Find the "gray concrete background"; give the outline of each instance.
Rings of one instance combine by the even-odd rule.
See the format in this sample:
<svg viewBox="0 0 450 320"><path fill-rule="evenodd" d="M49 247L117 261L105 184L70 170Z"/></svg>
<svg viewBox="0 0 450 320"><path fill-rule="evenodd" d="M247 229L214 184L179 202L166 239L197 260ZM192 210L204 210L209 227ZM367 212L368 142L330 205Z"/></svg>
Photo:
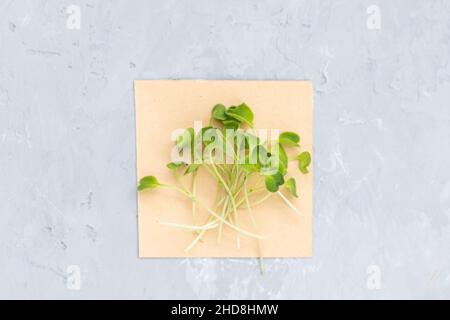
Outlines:
<svg viewBox="0 0 450 320"><path fill-rule="evenodd" d="M0 2L0 298L412 298L450 298L450 1L234 1L77 1L5 1ZM314 224L314 257L310 259L267 260L267 274L260 276L257 261L233 259L138 259L135 181L135 149L133 79L312 79L315 91L314 132L315 139ZM69 265L80 266L81 290L71 290L67 284L73 275L66 272ZM371 4L380 7L381 29L368 29L366 20L375 17L366 11ZM66 7L73 4L80 8L81 28L72 30ZM379 279L380 286L373 286L372 279Z"/></svg>

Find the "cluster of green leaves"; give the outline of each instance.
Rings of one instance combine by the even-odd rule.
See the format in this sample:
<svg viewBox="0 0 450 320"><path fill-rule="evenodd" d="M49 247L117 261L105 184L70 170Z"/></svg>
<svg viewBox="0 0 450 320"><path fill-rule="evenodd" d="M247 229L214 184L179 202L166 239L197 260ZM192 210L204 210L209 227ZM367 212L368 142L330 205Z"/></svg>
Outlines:
<svg viewBox="0 0 450 320"><path fill-rule="evenodd" d="M251 128L253 128L253 121L254 115L251 109L244 103L237 106L231 106L227 108L222 104L216 104L212 110L212 118L221 123L225 129L231 129L235 130L239 128L242 124L246 124Z"/></svg>
<svg viewBox="0 0 450 320"><path fill-rule="evenodd" d="M294 132L282 132L276 140L262 142L257 136L243 130L246 127L253 128L254 113L247 104L243 103L237 106L231 106L227 108L222 104L218 104L213 107L211 114L211 121L209 126L203 128L196 134L193 128L189 128L175 140L179 150L189 146L191 151L191 161L202 162L210 158L210 154L202 155L199 149L199 145L203 148L213 143L216 138L221 141L214 146L215 153L225 154L230 146L235 159L233 165L239 166L249 175L257 173L264 176L266 189L270 192L277 192L280 186L284 185L291 195L297 197L296 184L294 177L286 179L289 161L285 148L299 148L300 136ZM308 167L311 162L310 153L305 151L293 158L298 161L298 168L304 174L308 173ZM197 171L202 164L194 163L189 165L182 162L175 163L171 162L166 166L170 169L176 171L182 167L186 167L184 175ZM232 135L228 134L232 130Z"/></svg>
<svg viewBox="0 0 450 320"><path fill-rule="evenodd" d="M172 187L191 198L193 202L193 212L195 212L195 204L199 201L196 197L195 190L195 180L198 169L203 168L217 180L219 187L215 208L223 207L220 213L207 209L213 215L205 228L220 227L225 223L242 233L246 232L238 228L237 223L238 210L243 202L247 203L248 210L251 211L251 202L248 195L257 190L265 190L269 194L278 193L288 205L298 213L294 206L280 191L281 186L292 196L298 197L296 178L289 176L289 164L290 160L297 162L298 171L306 175L311 162L310 152L304 151L300 153L292 151L300 149L300 138L297 133L288 131L281 133L277 138L264 141L253 133L254 121L254 113L248 105L244 103L236 106L225 107L222 103L215 105L212 110L209 125L196 132L193 128L188 128L176 139L175 144L179 152L189 152L190 161L169 162L166 167L173 171L179 180L181 171L185 175L192 175L192 190L188 190L182 186L180 187L162 184L153 176L144 177L139 182L138 191L153 189L162 186ZM296 156L289 158L287 149L291 149L290 153L298 153ZM251 186L247 185L251 177L257 181ZM258 183L263 183L263 187L258 187Z"/></svg>

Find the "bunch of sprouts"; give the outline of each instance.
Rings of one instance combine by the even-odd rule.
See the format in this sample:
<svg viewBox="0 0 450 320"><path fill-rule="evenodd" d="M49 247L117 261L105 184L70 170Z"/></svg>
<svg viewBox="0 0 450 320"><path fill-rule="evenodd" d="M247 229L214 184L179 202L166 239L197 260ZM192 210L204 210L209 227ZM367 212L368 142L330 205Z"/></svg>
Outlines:
<svg viewBox="0 0 450 320"><path fill-rule="evenodd" d="M212 110L209 125L196 132L193 128L187 128L176 140L176 147L183 159L169 162L166 167L174 172L177 184L161 183L155 176L147 176L140 179L138 189L140 191L162 187L172 188L192 201L192 213L194 221L200 206L209 213L207 220L200 224L181 224L173 222L159 222L168 226L194 231L194 238L186 248L187 252L197 245L208 231L217 230L217 240L221 241L224 228L232 228L236 233L236 247L240 248L240 235L254 238L259 242L264 236L241 227L239 217L242 211L246 211L255 230L257 229L253 211L254 207L268 200L273 195L279 196L294 213L301 216L301 212L290 201L289 197L298 197L295 177L289 177L288 170L289 159L285 148L300 149L300 137L294 132L283 132L275 139L262 139L255 134L253 128L254 115L250 107L244 103L226 108L223 104L216 104ZM214 205L210 206L197 196L198 173L202 169L217 181L217 188ZM291 159L296 161L299 171L307 175L311 159L310 153L304 150ZM191 188L186 187L181 180L181 175L191 175ZM286 196L282 191L281 187L286 191Z"/></svg>

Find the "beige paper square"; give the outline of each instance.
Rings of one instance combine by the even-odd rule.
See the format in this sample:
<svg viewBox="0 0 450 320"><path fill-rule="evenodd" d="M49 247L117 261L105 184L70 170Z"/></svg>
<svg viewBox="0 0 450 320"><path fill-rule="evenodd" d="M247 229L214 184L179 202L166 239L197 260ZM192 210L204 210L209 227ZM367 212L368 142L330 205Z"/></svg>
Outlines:
<svg viewBox="0 0 450 320"><path fill-rule="evenodd" d="M137 180L147 175L153 175L165 183L176 183L173 174L166 168L173 145L171 135L174 129L193 127L193 120L202 120L207 125L212 107L219 102L227 106L244 102L253 109L255 116L254 122L255 128L279 129L283 131L295 131L301 136L301 150L306 150L312 153L312 87L310 82L304 81L220 81L186 80L137 80L135 84L137 154ZM237 248L236 232L225 226L221 244L217 244L217 230L208 231L202 242L198 243L191 251L185 253L185 249L195 237L193 232L161 225L158 221L192 224L191 201L172 190L162 188L138 193L139 249L139 257L259 257L257 240L240 235L240 249ZM312 189L313 173L311 164L309 174L305 175L299 173L296 162L289 162L289 175L296 178L299 198L291 200L302 213L303 217L298 216L276 195L253 210L259 234L264 235L265 239L261 240L261 254L265 257L312 257ZM198 181L204 181L198 188L198 193L209 203L213 203L215 184L206 174L199 174ZM248 231L257 232L250 222L246 210L240 212L240 226ZM197 216L198 224L205 224L208 214L204 209ZM185 179L186 185L190 185L190 180Z"/></svg>

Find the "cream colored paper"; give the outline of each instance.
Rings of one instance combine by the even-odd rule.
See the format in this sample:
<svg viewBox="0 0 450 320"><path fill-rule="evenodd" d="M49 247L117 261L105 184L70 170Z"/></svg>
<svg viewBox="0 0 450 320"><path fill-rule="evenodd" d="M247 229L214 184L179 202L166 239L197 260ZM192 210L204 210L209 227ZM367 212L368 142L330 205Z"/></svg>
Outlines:
<svg viewBox="0 0 450 320"><path fill-rule="evenodd" d="M301 136L301 150L306 150L312 153L312 87L310 82L304 81L227 81L167 80L157 81L139 80L135 82L137 162L137 180L147 175L154 175L163 183L176 183L172 172L166 168L173 145L171 134L177 128L194 127L193 120L202 120L205 127L208 123L211 109L218 102L226 106L237 105L244 102L251 107L255 115L255 128L279 129L283 131L295 131ZM236 232L228 227L224 228L222 240L218 243L216 230L208 231L203 239L189 253L184 250L196 238L193 232L161 225L159 221L192 224L191 201L175 191L163 188L138 192L139 250L139 257L258 257L260 253L256 239L239 235L240 249L237 248ZM276 193L270 199L253 210L258 230L253 227L245 210L240 211L239 226L245 229L266 236L261 242L261 254L265 257L312 257L312 183L313 179L312 164L307 175L299 173L296 160L289 163L289 175L296 177L299 199L291 198L294 205L302 212L303 217L297 216ZM206 174L199 174L198 194L209 204L213 204L215 193L215 182ZM197 224L204 224L208 216L207 212L201 208L196 217ZM186 186L190 186L190 177L185 179Z"/></svg>

